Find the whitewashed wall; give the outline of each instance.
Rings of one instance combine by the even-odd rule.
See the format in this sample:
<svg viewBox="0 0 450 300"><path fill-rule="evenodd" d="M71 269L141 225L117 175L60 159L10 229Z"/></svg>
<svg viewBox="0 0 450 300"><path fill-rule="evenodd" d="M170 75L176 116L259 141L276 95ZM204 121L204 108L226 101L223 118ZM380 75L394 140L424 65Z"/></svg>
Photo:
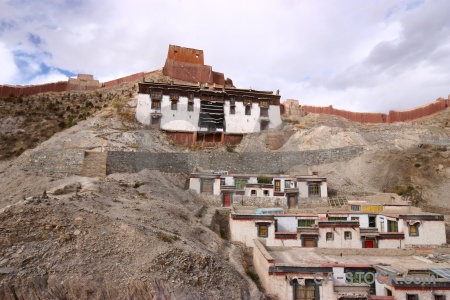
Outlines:
<svg viewBox="0 0 450 300"><path fill-rule="evenodd" d="M148 125L150 124L151 103L150 95L148 94L138 94L138 100L136 110L136 117L137 121L143 124Z"/></svg>
<svg viewBox="0 0 450 300"><path fill-rule="evenodd" d="M318 246L320 248L362 248L361 237L359 231L354 229L350 227L319 227L319 231ZM352 239L345 240L344 235L344 231L350 231L352 234ZM333 240L327 241L326 236L326 232L333 232Z"/></svg>
<svg viewBox="0 0 450 300"><path fill-rule="evenodd" d="M275 217L275 218L277 221L278 232L295 232L297 231L298 221L297 217L291 216L286 217L282 216L278 216L280 217Z"/></svg>
<svg viewBox="0 0 450 300"><path fill-rule="evenodd" d="M200 99L194 97L194 111L187 111L188 101L188 97L180 97L177 106L177 110L172 110L171 105L170 96L163 96L161 104L161 112L162 116L161 118L160 127L165 130L182 131L198 131L199 127L198 126L200 111Z"/></svg>
<svg viewBox="0 0 450 300"><path fill-rule="evenodd" d="M254 239L258 238L258 228L254 220L237 220L230 218L230 233L232 241L238 241L243 243L249 247L254 247ZM267 239L274 239L275 233L275 227L273 223L268 226L268 235ZM265 239L264 237L259 239Z"/></svg>
<svg viewBox="0 0 450 300"><path fill-rule="evenodd" d="M404 229L405 238L404 242L405 246L412 245L436 245L438 246L446 243L445 221L422 221L418 228L419 236L409 236L409 227L405 220L401 220L402 226Z"/></svg>

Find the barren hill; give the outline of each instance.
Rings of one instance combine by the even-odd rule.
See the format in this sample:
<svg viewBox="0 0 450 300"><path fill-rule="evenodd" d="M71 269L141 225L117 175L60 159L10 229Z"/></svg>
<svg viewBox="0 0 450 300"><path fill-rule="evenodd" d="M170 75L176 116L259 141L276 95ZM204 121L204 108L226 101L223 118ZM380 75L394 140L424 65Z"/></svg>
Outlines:
<svg viewBox="0 0 450 300"><path fill-rule="evenodd" d="M134 174L125 173L96 178L25 170L32 152L37 150L82 149L93 151L110 150L164 152L204 151L269 152L313 150L359 145L364 147L363 154L348 161L312 166L328 179L331 192L340 194L387 191L402 193L420 206L443 213L450 209L447 199L450 188L449 129L450 110L414 122L376 125L359 124L334 116L309 114L304 117L286 118L280 130L246 135L242 143L234 149L223 146L215 150L177 146L161 131L136 124L133 119L135 89L132 84L101 93L109 101L101 102L97 93L79 93L76 98L91 102L93 106L88 109L76 103L68 103L67 94L50 94L45 106L42 101L47 95L27 99L23 115L15 113L24 106L10 101L2 102L3 112L0 119L0 130L9 143L3 144L0 166L0 299L80 299L113 299L144 298L167 299L175 297L182 299L255 299L264 298L250 278L251 266L245 271L241 264L246 265L244 253L226 240L227 232L220 213L206 206L199 197L186 189L186 175L145 170ZM89 112L85 120L79 118L69 126L57 125L69 116L79 114ZM54 101L60 101L53 115L47 105ZM292 165L290 172L295 173L302 169L302 165ZM27 142L38 133L38 141ZM112 101L119 98L128 104Z"/></svg>

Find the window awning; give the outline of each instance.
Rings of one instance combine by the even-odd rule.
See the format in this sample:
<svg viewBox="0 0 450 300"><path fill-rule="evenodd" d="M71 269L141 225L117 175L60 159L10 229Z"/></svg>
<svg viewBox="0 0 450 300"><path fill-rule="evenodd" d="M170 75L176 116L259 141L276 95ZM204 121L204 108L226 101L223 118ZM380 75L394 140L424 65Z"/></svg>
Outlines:
<svg viewBox="0 0 450 300"><path fill-rule="evenodd" d="M421 221L419 220L409 220L408 219L407 224L412 225L419 223L420 225Z"/></svg>

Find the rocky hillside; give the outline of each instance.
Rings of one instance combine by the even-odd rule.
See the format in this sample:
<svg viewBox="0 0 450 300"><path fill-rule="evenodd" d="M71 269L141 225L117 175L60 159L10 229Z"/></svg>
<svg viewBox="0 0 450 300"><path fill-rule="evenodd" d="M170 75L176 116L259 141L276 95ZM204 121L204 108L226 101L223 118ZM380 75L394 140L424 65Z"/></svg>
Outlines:
<svg viewBox="0 0 450 300"><path fill-rule="evenodd" d="M132 117L135 104L133 84L107 92L79 93L75 99L84 99L78 103L66 94L42 95L27 100L3 99L0 131L7 144L2 144L0 167L0 299L176 299L265 299L264 294L258 290L255 277L243 251L226 240L227 231L220 213L206 206L198 196L188 191L186 174L172 174L146 170L136 174L116 174L95 178L24 170L32 151L41 150L81 148L96 151L104 149L112 150L166 152L191 151L189 147L180 147L159 131L135 123ZM450 189L450 166L448 146L450 109L439 114L409 123L376 125L362 125L338 117L310 114L304 117L287 117L279 131L249 135L235 148L222 147L215 150L195 148L196 151L299 151L361 145L365 150L362 155L349 161L313 166L322 175L328 177L330 192L340 194L387 191L397 192L429 210L445 213L450 207L447 194ZM297 173L305 167L292 165L291 173ZM69 115L78 117L68 126ZM47 106L58 101L57 108ZM30 142L33 135L39 139Z"/></svg>

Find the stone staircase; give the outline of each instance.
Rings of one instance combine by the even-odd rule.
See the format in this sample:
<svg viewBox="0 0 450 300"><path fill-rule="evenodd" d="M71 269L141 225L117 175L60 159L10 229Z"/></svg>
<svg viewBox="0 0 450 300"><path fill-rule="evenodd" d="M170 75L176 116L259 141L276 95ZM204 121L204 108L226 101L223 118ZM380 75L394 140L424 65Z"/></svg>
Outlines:
<svg viewBox="0 0 450 300"><path fill-rule="evenodd" d="M106 175L107 152L92 152L86 151L85 154L83 165L80 172L80 176L93 177L105 177Z"/></svg>

